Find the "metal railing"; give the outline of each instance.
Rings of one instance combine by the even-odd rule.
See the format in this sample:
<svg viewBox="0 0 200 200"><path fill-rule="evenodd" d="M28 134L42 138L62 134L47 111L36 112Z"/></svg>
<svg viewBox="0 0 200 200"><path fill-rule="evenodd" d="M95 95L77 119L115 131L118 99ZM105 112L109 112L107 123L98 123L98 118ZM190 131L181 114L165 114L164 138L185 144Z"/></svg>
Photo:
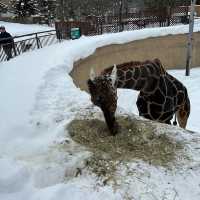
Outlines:
<svg viewBox="0 0 200 200"><path fill-rule="evenodd" d="M13 57L17 56L25 52L31 51L37 49L57 43L62 40L60 39L62 38L57 39L57 37L56 30L51 30L47 31L37 32L34 33L17 36L11 38L1 39L0 42L4 40L13 39L13 43L7 43L5 42L0 48L0 62L8 60L10 56Z"/></svg>

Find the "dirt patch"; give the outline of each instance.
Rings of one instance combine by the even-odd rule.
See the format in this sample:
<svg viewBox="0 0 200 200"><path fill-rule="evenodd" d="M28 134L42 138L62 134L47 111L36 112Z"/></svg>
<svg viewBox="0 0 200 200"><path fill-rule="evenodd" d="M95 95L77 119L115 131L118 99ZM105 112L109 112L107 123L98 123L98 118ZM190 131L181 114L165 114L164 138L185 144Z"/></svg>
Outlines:
<svg viewBox="0 0 200 200"><path fill-rule="evenodd" d="M103 175L114 172L118 163L125 162L137 159L142 160L148 163L156 166L160 166L167 167L176 161L177 154L184 148L183 144L170 137L165 134L160 134L160 135L155 132L156 126L152 122L134 119L130 117L118 117L117 120L120 126L119 133L115 136L111 136L106 126L105 122L97 119L73 120L67 127L68 131L71 136L76 142L81 144L88 148L92 153L93 151L93 156L86 163L92 168L95 173L99 175Z"/></svg>

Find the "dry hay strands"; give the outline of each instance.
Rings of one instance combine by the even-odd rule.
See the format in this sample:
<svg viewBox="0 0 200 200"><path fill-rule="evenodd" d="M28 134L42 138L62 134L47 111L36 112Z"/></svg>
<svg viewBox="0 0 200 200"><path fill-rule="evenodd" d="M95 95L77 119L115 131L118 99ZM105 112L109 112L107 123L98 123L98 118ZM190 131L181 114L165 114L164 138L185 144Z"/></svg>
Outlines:
<svg viewBox="0 0 200 200"><path fill-rule="evenodd" d="M97 159L103 160L106 154L107 159L114 161L130 161L136 159L142 160L148 163L153 165L166 167L175 162L177 154L184 148L183 144L182 144L166 134L160 134L155 133L156 125L146 120L145 121L136 119L129 117L120 116L117 119L120 127L119 132L116 136L110 136L106 124L102 121L97 119L83 120L75 119L68 125L67 129L73 140L85 146L96 155L100 158ZM102 155L102 159L99 156Z"/></svg>

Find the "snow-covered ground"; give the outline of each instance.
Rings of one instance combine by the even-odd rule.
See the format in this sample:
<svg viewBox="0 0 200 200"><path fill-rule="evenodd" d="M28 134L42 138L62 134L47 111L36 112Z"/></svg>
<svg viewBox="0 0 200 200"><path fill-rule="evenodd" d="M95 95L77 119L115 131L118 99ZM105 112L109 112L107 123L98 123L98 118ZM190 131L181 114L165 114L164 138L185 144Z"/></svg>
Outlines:
<svg viewBox="0 0 200 200"><path fill-rule="evenodd" d="M26 24L12 23L1 21L0 22L0 26L5 26L6 30L14 37L15 36L23 35L37 32L48 31L54 29L54 28L46 26L47 25L32 25Z"/></svg>
<svg viewBox="0 0 200 200"><path fill-rule="evenodd" d="M117 199L158 200L156 199L174 200L200 200L200 156L199 152L200 137L198 133L189 134L177 128L179 137L174 133L171 134L189 141L190 145L192 161L183 166L182 169L169 171L160 167L155 167L139 161L130 164L134 174L124 178L123 182L118 184L118 188L114 188L110 185L104 187L99 181L96 176L86 171L81 176L75 177L75 170L82 167L84 158L89 156L87 151L72 141L69 135L66 135L65 127L74 117L86 111L88 107L92 107L90 100L89 95L75 86L72 79L68 74L72 69L74 61L88 56L94 52L96 48L104 45L111 44L123 43L148 37L171 34L184 33L189 29L187 25L172 27L148 29L143 30L104 35L92 37L82 37L78 40L68 41L21 55L13 59L8 62L0 63L0 167L0 199L9 200L36 200L43 199L47 200L68 199L76 200L83 199L88 200ZM188 89L192 107L191 114L187 128L200 133L200 125L198 117L200 110L200 68L191 69L191 77L184 77L184 70L173 70L168 72L175 76L185 84ZM119 98L118 107L124 110L125 113L133 112L138 113L134 104L137 93L129 90L119 90ZM12 24L13 29L8 30L15 34L22 34L26 31L25 25L17 25L16 30ZM67 150L60 147L59 144L67 140ZM200 31L200 22L195 22L195 31ZM124 173L123 167L120 173Z"/></svg>

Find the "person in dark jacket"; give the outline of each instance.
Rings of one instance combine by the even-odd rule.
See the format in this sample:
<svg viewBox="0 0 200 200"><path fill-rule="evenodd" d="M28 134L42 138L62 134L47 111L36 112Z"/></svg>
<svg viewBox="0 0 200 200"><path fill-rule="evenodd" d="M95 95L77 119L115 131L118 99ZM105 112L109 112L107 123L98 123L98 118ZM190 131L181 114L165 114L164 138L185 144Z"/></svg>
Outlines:
<svg viewBox="0 0 200 200"><path fill-rule="evenodd" d="M7 56L7 60L10 60L12 57L12 53L13 43L14 41L11 35L9 35L11 34L7 32L4 26L0 26L0 46L2 46L4 51Z"/></svg>

